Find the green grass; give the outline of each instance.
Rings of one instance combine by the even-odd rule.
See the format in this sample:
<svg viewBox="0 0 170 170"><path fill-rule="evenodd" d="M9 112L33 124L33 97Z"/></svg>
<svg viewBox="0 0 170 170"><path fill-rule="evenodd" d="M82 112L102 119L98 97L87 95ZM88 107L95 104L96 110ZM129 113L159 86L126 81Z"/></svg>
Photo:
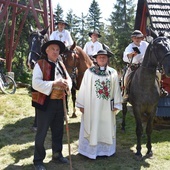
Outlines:
<svg viewBox="0 0 170 170"><path fill-rule="evenodd" d="M77 108L77 112L78 117L69 119L70 138L71 148L71 157L73 170L142 170L146 169L151 170L168 170L170 165L170 129L153 130L152 139L152 145L154 154L153 158L148 159L144 159L141 161L136 161L134 158L134 153L136 150L136 145L135 124L133 115L129 113L127 114L126 125L126 132L122 134L121 127L121 112L117 116L117 150L115 155L107 158L103 157L98 158L95 160L91 160L83 156L79 155L77 151L78 143L78 139L81 115L81 114ZM0 114L0 170L30 170L34 169L32 164L34 148L34 139L35 133L31 131L31 127L33 123L34 117L34 109L31 105L31 98L28 93L27 89L21 88L22 89L17 89L16 93L12 95L5 95L0 92L0 102L1 100ZM47 153L44 161L46 166L48 170L68 170L71 168L67 165L56 164L50 161L51 159L51 136L49 130L45 143ZM63 142L64 144L63 148L63 152L64 156L69 157L66 131L65 130ZM146 151L146 135L142 139L142 154L145 155ZM69 103L70 109L70 117L72 113L71 102Z"/></svg>

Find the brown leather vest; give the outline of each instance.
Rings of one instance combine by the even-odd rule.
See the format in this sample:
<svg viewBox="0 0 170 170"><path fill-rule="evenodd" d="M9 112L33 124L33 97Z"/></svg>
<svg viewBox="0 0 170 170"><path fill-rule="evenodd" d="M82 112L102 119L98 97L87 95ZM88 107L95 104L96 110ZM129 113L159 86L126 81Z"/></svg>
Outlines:
<svg viewBox="0 0 170 170"><path fill-rule="evenodd" d="M38 60L37 63L38 63L43 74L43 80L54 80L55 64L49 62L44 59L40 60ZM37 108L41 110L45 110L46 107L48 103L49 97L44 94L37 91L32 88L32 106Z"/></svg>

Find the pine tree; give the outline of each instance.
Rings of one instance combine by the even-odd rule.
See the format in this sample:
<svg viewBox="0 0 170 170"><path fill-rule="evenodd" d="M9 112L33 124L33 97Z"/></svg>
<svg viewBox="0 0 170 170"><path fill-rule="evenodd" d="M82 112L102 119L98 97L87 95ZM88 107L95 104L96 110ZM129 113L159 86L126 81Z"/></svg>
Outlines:
<svg viewBox="0 0 170 170"><path fill-rule="evenodd" d="M76 37L77 41L77 45L78 45L83 48L85 44L88 40L89 36L88 37L88 32L87 21L86 23L87 19L87 15L85 15L82 13L80 18L79 16L77 22L76 26L78 33L77 31Z"/></svg>
<svg viewBox="0 0 170 170"><path fill-rule="evenodd" d="M114 37L114 44L113 41L109 44L111 44L111 48L115 51L114 52L116 58L115 59L117 62L117 64L122 65L124 64L122 60L123 51L124 51L126 47L130 42L131 40L130 36L134 28L134 21L135 9L135 5L133 4L133 0L117 0L116 4L114 6L113 11L110 16L109 20L111 25L108 31L114 36L111 37Z"/></svg>
<svg viewBox="0 0 170 170"><path fill-rule="evenodd" d="M78 34L79 30L79 17L76 16L71 9L70 9L68 13L67 12L66 21L69 25L68 31L69 30L74 41L76 41L76 35Z"/></svg>
<svg viewBox="0 0 170 170"><path fill-rule="evenodd" d="M100 30L102 26L101 21L100 23L100 19L103 17L100 17L101 14L98 2L94 0L93 0L89 9L89 14L87 19L88 25L90 30Z"/></svg>
<svg viewBox="0 0 170 170"><path fill-rule="evenodd" d="M55 17L54 18L56 22L59 20L63 19L64 14L63 16L63 10L59 3L58 3L55 9L54 10Z"/></svg>

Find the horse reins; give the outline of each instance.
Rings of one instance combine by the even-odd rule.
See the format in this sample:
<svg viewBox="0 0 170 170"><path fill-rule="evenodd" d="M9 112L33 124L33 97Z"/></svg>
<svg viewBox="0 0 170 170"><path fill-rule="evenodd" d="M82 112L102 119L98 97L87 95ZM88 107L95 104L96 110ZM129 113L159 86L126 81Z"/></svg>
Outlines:
<svg viewBox="0 0 170 170"><path fill-rule="evenodd" d="M35 54L39 57L42 57L40 56L42 55L37 52L30 50L30 52Z"/></svg>
<svg viewBox="0 0 170 170"><path fill-rule="evenodd" d="M30 53L33 53L37 55L39 59L40 57L41 59L41 50L39 53L35 51L31 50L30 49ZM43 40L44 42L44 36L42 35L40 35L41 39L40 38L41 42ZM34 34L37 35L36 33L32 33L34 36ZM33 37L32 41L33 43L33 39L34 39ZM36 39L37 39L37 38L36 37ZM42 42L41 43L42 45Z"/></svg>
<svg viewBox="0 0 170 170"><path fill-rule="evenodd" d="M161 61L158 60L158 56L156 52L154 51L156 50L153 50L154 54L155 55L158 62L158 69L161 73L163 71L162 67L162 63L165 58L169 55L170 55L170 51L169 51L162 57ZM160 37L157 38L152 42L153 44L160 39L162 38ZM163 43L164 45L164 41L162 41Z"/></svg>
<svg viewBox="0 0 170 170"><path fill-rule="evenodd" d="M74 65L72 66L66 63L65 64L66 68L71 68L71 70L72 70L70 74L69 74L72 80L75 84L75 86L77 86L76 77L76 72L77 68L76 64L77 60L76 55L76 51L74 50L69 50L68 52L72 54L73 52L73 57ZM63 54L62 55L65 60L67 59L67 55Z"/></svg>

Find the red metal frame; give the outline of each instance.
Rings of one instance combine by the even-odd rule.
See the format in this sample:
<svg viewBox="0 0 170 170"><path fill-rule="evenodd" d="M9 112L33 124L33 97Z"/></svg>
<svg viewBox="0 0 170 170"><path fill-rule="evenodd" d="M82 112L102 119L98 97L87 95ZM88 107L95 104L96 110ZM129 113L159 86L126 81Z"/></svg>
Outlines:
<svg viewBox="0 0 170 170"><path fill-rule="evenodd" d="M20 0L13 0L11 3L11 0L0 0L0 22L6 23L5 24L5 32L4 30L5 36L5 49L6 63L6 67L8 72L11 72L12 66L12 60L14 56L14 53L17 47L21 34L24 24L27 18L28 13L31 11L36 22L37 28L40 29L49 26L49 33L51 33L54 29L54 24L53 11L52 4L51 0L29 0L23 4L23 0L21 5ZM23 17L22 21L20 25L16 25L16 21L17 17L22 13ZM12 18L8 18L8 13L9 7L12 7ZM41 25L38 19L39 14L42 18L44 23ZM9 22L9 20L11 22L12 22L10 27ZM18 32L16 32L16 27L18 28ZM41 7L41 3L43 4ZM13 35L17 34L17 36Z"/></svg>

